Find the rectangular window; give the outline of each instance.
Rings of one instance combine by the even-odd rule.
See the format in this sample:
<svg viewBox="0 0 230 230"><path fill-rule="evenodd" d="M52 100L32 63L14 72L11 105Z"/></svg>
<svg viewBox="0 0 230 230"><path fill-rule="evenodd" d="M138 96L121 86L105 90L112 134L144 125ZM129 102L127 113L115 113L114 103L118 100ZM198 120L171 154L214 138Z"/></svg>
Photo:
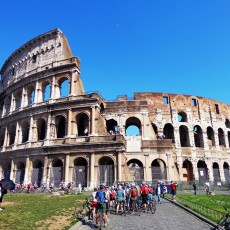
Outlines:
<svg viewBox="0 0 230 230"><path fill-rule="evenodd" d="M197 106L197 100L193 98L191 102L192 102L192 106Z"/></svg>
<svg viewBox="0 0 230 230"><path fill-rule="evenodd" d="M219 108L218 104L215 104L216 115L217 114L219 114Z"/></svg>
<svg viewBox="0 0 230 230"><path fill-rule="evenodd" d="M168 98L169 97L164 96L163 99L163 104L168 104L169 103Z"/></svg>

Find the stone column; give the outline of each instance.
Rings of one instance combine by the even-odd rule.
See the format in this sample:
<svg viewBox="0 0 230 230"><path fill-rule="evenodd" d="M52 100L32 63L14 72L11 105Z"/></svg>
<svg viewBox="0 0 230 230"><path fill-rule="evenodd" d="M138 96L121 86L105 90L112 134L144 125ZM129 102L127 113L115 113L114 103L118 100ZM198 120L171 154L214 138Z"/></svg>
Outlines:
<svg viewBox="0 0 230 230"><path fill-rule="evenodd" d="M90 156L90 188L94 188L96 184L95 181L94 169L95 165L95 159L94 152L92 152Z"/></svg>
<svg viewBox="0 0 230 230"><path fill-rule="evenodd" d="M121 166L122 162L121 155L122 153L121 152L117 152L117 166L118 170L117 171L117 175L118 181L122 181L122 164Z"/></svg>
<svg viewBox="0 0 230 230"><path fill-rule="evenodd" d="M224 134L225 139L225 143L226 149L229 149L229 145L228 132L225 132L224 130L225 136Z"/></svg>
<svg viewBox="0 0 230 230"><path fill-rule="evenodd" d="M41 101L40 98L40 92L39 83L37 80L36 82L34 96L34 103L37 103Z"/></svg>
<svg viewBox="0 0 230 230"><path fill-rule="evenodd" d="M42 181L44 184L45 182L47 186L48 184L47 183L48 175L47 170L48 172L48 156L45 156L44 160L43 173L43 177Z"/></svg>
<svg viewBox="0 0 230 230"><path fill-rule="evenodd" d="M67 135L69 138L72 134L72 129L71 131L72 127L72 109L68 109L68 116L67 131Z"/></svg>
<svg viewBox="0 0 230 230"><path fill-rule="evenodd" d="M30 163L28 155L26 158L25 172L24 183L28 184L30 181L28 181L29 175L29 171Z"/></svg>
<svg viewBox="0 0 230 230"><path fill-rule="evenodd" d="M17 121L16 126L15 139L15 145L18 145L19 143L19 136L20 132L19 134L20 130L19 132L20 126L19 128L19 124Z"/></svg>
<svg viewBox="0 0 230 230"><path fill-rule="evenodd" d="M76 79L75 75L75 71L77 70L73 70L72 72L71 70L71 73L69 85L69 92L70 96L75 96L76 94L74 89L76 89L74 87L75 83L74 85L75 81L75 77Z"/></svg>
<svg viewBox="0 0 230 230"><path fill-rule="evenodd" d="M55 74L52 78L51 91L51 98L49 99L53 99L57 98L56 91L56 81ZM60 98L60 95L59 96Z"/></svg>
<svg viewBox="0 0 230 230"><path fill-rule="evenodd" d="M23 108L27 106L26 99L28 96L25 91L25 87L23 87L22 90L22 97L21 104L21 108Z"/></svg>
<svg viewBox="0 0 230 230"><path fill-rule="evenodd" d="M9 143L8 136L8 129L6 126L5 131L4 140L3 147L5 148L8 144Z"/></svg>
<svg viewBox="0 0 230 230"><path fill-rule="evenodd" d="M34 128L33 125L34 127L33 120L33 116L30 116L30 123L29 132L29 136L28 140L29 142L33 141L34 134L33 130L34 132Z"/></svg>
<svg viewBox="0 0 230 230"><path fill-rule="evenodd" d="M197 165L197 161L194 159L193 161L192 159L193 171L194 177L197 182L199 179L199 177Z"/></svg>
<svg viewBox="0 0 230 230"><path fill-rule="evenodd" d="M14 94L12 94L11 99L10 112L10 114L13 110L14 112L15 106L15 101Z"/></svg>
<svg viewBox="0 0 230 230"><path fill-rule="evenodd" d="M69 174L69 154L66 154L65 161L65 182L69 182L70 181Z"/></svg>
<svg viewBox="0 0 230 230"><path fill-rule="evenodd" d="M91 109L91 127L90 131L91 135L94 135L95 133L95 107L97 106L92 106Z"/></svg>
<svg viewBox="0 0 230 230"><path fill-rule="evenodd" d="M14 174L15 170L15 166L14 161L15 160L11 159L11 166L10 179L14 181L15 181L14 175L15 176Z"/></svg>

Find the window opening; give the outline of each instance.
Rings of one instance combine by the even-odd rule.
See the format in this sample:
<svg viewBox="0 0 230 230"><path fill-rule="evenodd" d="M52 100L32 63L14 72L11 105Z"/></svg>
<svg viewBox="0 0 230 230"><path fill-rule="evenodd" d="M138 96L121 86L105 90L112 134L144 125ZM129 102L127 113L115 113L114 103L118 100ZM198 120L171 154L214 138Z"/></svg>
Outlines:
<svg viewBox="0 0 230 230"><path fill-rule="evenodd" d="M169 104L169 102L168 97L164 96L163 99L163 104Z"/></svg>
<svg viewBox="0 0 230 230"><path fill-rule="evenodd" d="M193 98L192 101L192 106L197 106L197 100Z"/></svg>
<svg viewBox="0 0 230 230"><path fill-rule="evenodd" d="M218 104L215 104L216 115L217 114L219 114L219 108Z"/></svg>

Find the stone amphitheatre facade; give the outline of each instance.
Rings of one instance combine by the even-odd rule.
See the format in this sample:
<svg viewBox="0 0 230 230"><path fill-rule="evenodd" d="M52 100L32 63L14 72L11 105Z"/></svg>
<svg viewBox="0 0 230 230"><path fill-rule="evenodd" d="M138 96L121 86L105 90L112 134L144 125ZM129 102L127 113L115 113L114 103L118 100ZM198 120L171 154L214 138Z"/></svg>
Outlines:
<svg viewBox="0 0 230 230"><path fill-rule="evenodd" d="M92 187L102 182L127 181L140 180L152 181L159 180L172 180L188 182L195 180L200 181L224 182L229 181L230 149L230 109L229 105L207 98L177 94L157 93L135 93L132 99L123 96L117 97L116 101L107 101L98 92L85 94L80 74L80 62L78 58L73 56L66 38L60 30L56 29L34 38L19 48L6 60L1 69L0 102L0 152L0 177L5 178L10 178L16 182L26 183L33 182L40 184L44 182L48 184L53 182L57 185L61 181L67 181L80 182L86 186ZM126 130L132 126L136 127L140 131L135 135L126 137Z"/></svg>

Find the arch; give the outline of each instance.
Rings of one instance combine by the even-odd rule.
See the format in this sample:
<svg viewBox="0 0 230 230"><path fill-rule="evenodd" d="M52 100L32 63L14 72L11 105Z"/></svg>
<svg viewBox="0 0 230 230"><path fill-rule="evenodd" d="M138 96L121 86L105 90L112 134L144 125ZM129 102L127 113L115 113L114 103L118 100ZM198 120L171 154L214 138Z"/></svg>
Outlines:
<svg viewBox="0 0 230 230"><path fill-rule="evenodd" d="M22 95L22 91L20 90L21 91L17 91L14 96L15 105L14 106L15 108L14 109L16 110L20 108L21 107Z"/></svg>
<svg viewBox="0 0 230 230"><path fill-rule="evenodd" d="M27 88L27 105L30 105L34 103L35 94L35 90L33 86L31 86Z"/></svg>
<svg viewBox="0 0 230 230"><path fill-rule="evenodd" d="M226 162L225 161L223 165L224 173L225 181L229 182L230 181L230 177L229 164Z"/></svg>
<svg viewBox="0 0 230 230"><path fill-rule="evenodd" d="M5 109L5 115L9 113L10 112L11 104L11 96L7 96L9 97L6 97L4 101Z"/></svg>
<svg viewBox="0 0 230 230"><path fill-rule="evenodd" d="M221 146L225 146L225 136L224 132L222 128L219 128L218 131L218 135L219 145Z"/></svg>
<svg viewBox="0 0 230 230"><path fill-rule="evenodd" d="M6 162L3 166L3 171L4 179L10 179L11 168L11 164L7 162L7 164Z"/></svg>
<svg viewBox="0 0 230 230"><path fill-rule="evenodd" d="M54 183L55 187L58 187L61 181L63 181L64 171L63 163L61 159L57 158L54 158L52 162L52 166L50 172L50 182Z"/></svg>
<svg viewBox="0 0 230 230"><path fill-rule="evenodd" d="M117 129L116 129L118 126L117 121L113 119L110 119L106 121L107 132L110 134L115 134Z"/></svg>
<svg viewBox="0 0 230 230"><path fill-rule="evenodd" d="M82 186L87 187L87 183L88 169L88 163L86 159L82 157L79 157L74 160L74 168L73 181L75 181L77 186L78 183L81 183Z"/></svg>
<svg viewBox="0 0 230 230"><path fill-rule="evenodd" d="M104 110L105 108L103 103L101 103L100 106L100 112L104 112Z"/></svg>
<svg viewBox="0 0 230 230"><path fill-rule="evenodd" d="M5 138L5 127L0 127L0 146L3 146Z"/></svg>
<svg viewBox="0 0 230 230"><path fill-rule="evenodd" d="M163 129L163 133L165 137L165 139L172 139L173 144L175 142L174 135L174 126L173 128L172 124L168 123L166 124L165 124Z"/></svg>
<svg viewBox="0 0 230 230"><path fill-rule="evenodd" d="M144 169L143 165L141 161L136 159L132 159L127 162L127 163L129 170L129 171L132 176L134 181L139 182L144 180Z"/></svg>
<svg viewBox="0 0 230 230"><path fill-rule="evenodd" d="M55 116L56 132L57 138L64 138L66 135L66 120L64 116L60 115L56 117Z"/></svg>
<svg viewBox="0 0 230 230"><path fill-rule="evenodd" d="M43 101L48 101L51 97L51 85L49 81L47 81L42 84L42 89Z"/></svg>
<svg viewBox="0 0 230 230"><path fill-rule="evenodd" d="M32 164L31 180L31 183L38 183L36 184L40 187L42 183L43 171L43 165L41 160L37 159L33 161Z"/></svg>
<svg viewBox="0 0 230 230"><path fill-rule="evenodd" d="M208 128L207 126L207 133L208 145L211 146L215 146L215 139L214 132L213 128L209 126Z"/></svg>
<svg viewBox="0 0 230 230"><path fill-rule="evenodd" d="M179 112L178 115L178 122L187 122L187 114L184 112Z"/></svg>
<svg viewBox="0 0 230 230"><path fill-rule="evenodd" d="M10 131L8 131L9 141L9 145L13 145L15 142L16 128L15 124L14 126L13 124L12 126L10 126L8 130Z"/></svg>
<svg viewBox="0 0 230 230"><path fill-rule="evenodd" d="M88 115L84 113L81 113L76 116L76 120L77 130L78 136L88 136L89 132L89 119Z"/></svg>
<svg viewBox="0 0 230 230"><path fill-rule="evenodd" d="M196 147L200 147L204 148L203 133L203 132L200 126L196 125L196 127L195 125L193 129L194 137L194 142Z"/></svg>
<svg viewBox="0 0 230 230"><path fill-rule="evenodd" d="M68 97L69 95L69 87L70 83L68 78L66 77L62 77L64 78L60 78L58 82L59 92L59 97Z"/></svg>
<svg viewBox="0 0 230 230"><path fill-rule="evenodd" d="M25 123L22 123L21 127L22 139L22 143L24 143L28 141L29 137L29 126L28 122L23 122Z"/></svg>
<svg viewBox="0 0 230 230"><path fill-rule="evenodd" d="M19 183L23 184L24 183L25 171L25 164L22 162L18 162L16 165L16 174L15 183Z"/></svg>
<svg viewBox="0 0 230 230"><path fill-rule="evenodd" d="M208 169L206 164L205 161L199 160L197 164L197 166L199 177L199 181L200 181L204 182L209 180L208 173Z"/></svg>
<svg viewBox="0 0 230 230"><path fill-rule="evenodd" d="M38 140L44 140L46 137L46 126L47 128L46 122L44 118L39 118L37 121L37 128Z"/></svg>
<svg viewBox="0 0 230 230"><path fill-rule="evenodd" d="M100 181L100 183L106 183L107 185L111 185L113 184L115 179L114 170L114 163L113 159L107 156L103 157L101 157L98 162L99 164L98 177Z"/></svg>
<svg viewBox="0 0 230 230"><path fill-rule="evenodd" d="M164 161L160 159L156 159L152 161L151 166L152 176L152 180L166 180L167 178L167 174L166 165Z"/></svg>
<svg viewBox="0 0 230 230"><path fill-rule="evenodd" d="M193 167L191 161L190 161L186 159L183 163L182 169L183 177L183 181L187 182L188 183L194 179Z"/></svg>
<svg viewBox="0 0 230 230"><path fill-rule="evenodd" d="M138 118L134 117L131 117L127 119L125 125L125 132L126 136L130 135L134 136L138 136L141 135L142 131L141 133L141 122Z"/></svg>
<svg viewBox="0 0 230 230"><path fill-rule="evenodd" d="M225 123L226 128L230 128L230 122L228 118L227 120L226 118Z"/></svg>
<svg viewBox="0 0 230 230"><path fill-rule="evenodd" d="M214 162L212 168L213 166L213 176L214 182L220 181L220 173L219 166L217 162Z"/></svg>
<svg viewBox="0 0 230 230"><path fill-rule="evenodd" d="M181 147L190 147L189 132L187 126L183 125L182 124L179 128L180 140Z"/></svg>

